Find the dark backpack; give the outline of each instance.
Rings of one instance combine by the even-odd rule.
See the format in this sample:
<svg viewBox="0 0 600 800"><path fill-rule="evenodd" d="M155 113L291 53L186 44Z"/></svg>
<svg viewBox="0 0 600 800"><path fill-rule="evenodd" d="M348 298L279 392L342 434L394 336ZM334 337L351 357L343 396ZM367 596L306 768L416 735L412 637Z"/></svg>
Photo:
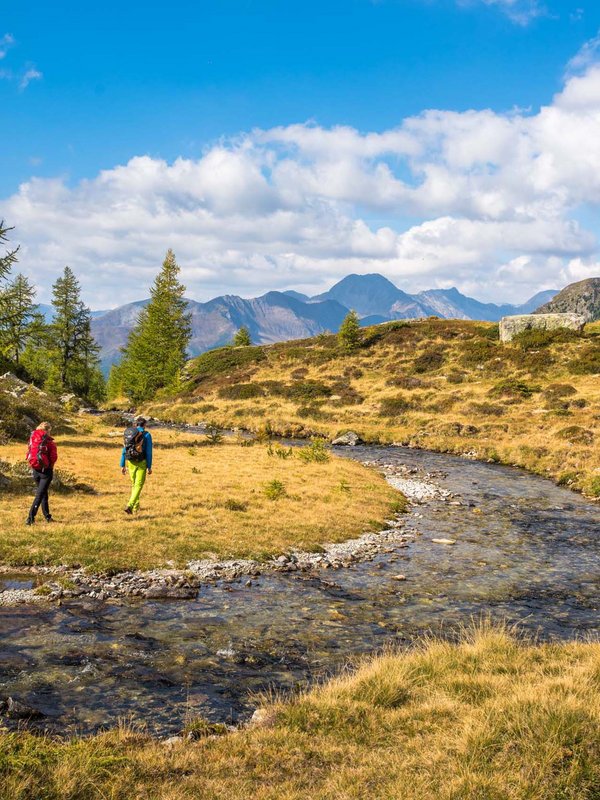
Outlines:
<svg viewBox="0 0 600 800"><path fill-rule="evenodd" d="M129 427L124 432L124 442L125 456L128 461L135 462L142 461L144 458L144 441L145 431L140 431L134 427Z"/></svg>
<svg viewBox="0 0 600 800"><path fill-rule="evenodd" d="M44 432L41 436L37 436L38 431L35 431L31 436L27 454L27 461L32 468L38 471L42 471L48 468L50 463L47 441L48 441L48 434Z"/></svg>

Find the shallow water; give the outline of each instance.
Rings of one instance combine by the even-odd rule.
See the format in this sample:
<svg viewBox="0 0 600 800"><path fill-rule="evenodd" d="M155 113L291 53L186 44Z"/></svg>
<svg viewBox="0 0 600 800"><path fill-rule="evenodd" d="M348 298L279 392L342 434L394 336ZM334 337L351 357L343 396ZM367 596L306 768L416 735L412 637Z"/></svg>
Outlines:
<svg viewBox="0 0 600 800"><path fill-rule="evenodd" d="M420 534L406 546L390 546L372 561L337 570L323 570L317 574L287 573L262 576L248 589L244 581L205 586L194 601L137 601L109 604L73 600L59 607L0 607L0 696L12 695L46 716L28 724L56 731L92 732L124 718L145 723L151 732L165 734L179 730L186 720L200 714L214 720L233 722L247 717L255 706L255 693L294 689L343 665L350 658L390 643L405 644L427 630L451 635L457 626L483 614L520 623L522 628L548 640L595 636L600 633L600 508L567 491L519 470L469 461L461 458L401 448L358 447L342 454L355 459L401 464L444 475L438 481L461 499L460 507L439 501L416 507L407 519L407 528ZM432 538L456 539L454 547L432 543ZM393 580L401 572L407 581Z"/></svg>

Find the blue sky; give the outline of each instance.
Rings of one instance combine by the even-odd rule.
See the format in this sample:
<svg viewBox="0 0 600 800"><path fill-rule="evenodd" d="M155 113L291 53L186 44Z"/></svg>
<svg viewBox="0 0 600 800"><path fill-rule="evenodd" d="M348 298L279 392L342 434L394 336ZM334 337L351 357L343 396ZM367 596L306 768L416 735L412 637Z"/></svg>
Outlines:
<svg viewBox="0 0 600 800"><path fill-rule="evenodd" d="M589 0L349 0L298 3L243 0L104 3L48 2L9 3L0 0L0 98L5 123L0 128L0 214L16 227L15 238L22 243L22 270L37 276L42 299L59 264L68 262L80 274L91 305L114 305L115 286L127 301L138 296L168 246L174 245L193 295L203 300L220 290L250 294L284 284L315 291L349 271L380 271L408 289L456 283L465 291L519 300L545 280L552 285L595 269L598 208L594 186L582 198L571 188L572 198L553 214L584 229L578 239L566 224L562 242L531 241L516 230L513 240L491 252L460 252L467 222L508 222L507 213L471 201L473 164L465 196L427 203L392 192L394 200L372 203L373 193L365 184L365 197L353 190L367 173L387 197L385 169L415 190L439 161L430 123L412 134L431 154L415 168L415 145L378 149L376 156L351 147L344 166L346 191L322 192L337 147L309 149L290 133L299 125L322 131L352 130L358 138L407 128L428 109L438 109L452 128L454 111L466 122L470 111L492 110L495 121L533 118L573 81L591 73L597 62L600 4ZM446 251L419 259L407 246L406 233L437 220L447 234ZM297 212L297 224L252 236L239 221L242 216L281 216ZM72 221L105 203L108 209L106 238L96 244L94 231L84 225L77 235ZM544 214L560 195L553 183L550 197L526 197L527 215ZM347 239L359 235L364 224L371 242L362 241L347 251L330 237L342 226ZM290 181L293 169L311 166L313 183L294 173L296 184L305 186L299 198L281 179L282 171ZM177 160L199 171L192 190L180 174L168 171ZM487 158L486 198L493 172L507 172L496 151ZM64 240L43 226L50 211L65 228ZM512 259L533 258L532 268L506 269ZM228 191L225 200L214 192L223 169ZM267 197L255 181L262 175L278 197ZM154 199L142 211L135 205L140 191ZM454 235L438 220L461 222ZM319 206L318 223L301 212ZM244 160L251 150L258 178ZM242 198L240 208L231 205L231 193ZM287 132L257 136L254 130ZM111 174L108 187L101 177L102 170ZM165 202L174 216L164 219Z"/></svg>

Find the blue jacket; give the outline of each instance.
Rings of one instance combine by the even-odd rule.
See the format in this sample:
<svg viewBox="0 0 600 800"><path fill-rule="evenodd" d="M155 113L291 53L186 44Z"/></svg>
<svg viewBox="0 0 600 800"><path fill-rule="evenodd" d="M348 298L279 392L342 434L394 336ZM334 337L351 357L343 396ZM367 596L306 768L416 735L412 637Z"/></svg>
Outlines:
<svg viewBox="0 0 600 800"><path fill-rule="evenodd" d="M138 427L137 430L144 433L142 448L142 452L148 469L152 469L152 455L153 451L152 444L152 438L149 432L142 427ZM126 461L126 454L125 447L123 447L122 451L120 464L121 468L125 467Z"/></svg>

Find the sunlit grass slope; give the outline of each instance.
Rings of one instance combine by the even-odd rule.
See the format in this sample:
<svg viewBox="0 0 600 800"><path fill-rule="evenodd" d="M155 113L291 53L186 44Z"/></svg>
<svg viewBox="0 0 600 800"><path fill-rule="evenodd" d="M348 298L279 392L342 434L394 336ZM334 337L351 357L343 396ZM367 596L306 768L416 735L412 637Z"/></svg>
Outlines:
<svg viewBox="0 0 600 800"><path fill-rule="evenodd" d="M577 643L537 646L522 645L505 632L484 631L467 636L460 645L432 642L406 654L377 656L359 669L293 700L270 707L270 726L215 738L183 742L170 748L143 735L122 731L65 743L19 733L0 736L0 797L12 800L87 800L94 798L166 800L197 798L220 800L374 800L597 800L600 795L600 645Z"/></svg>
<svg viewBox="0 0 600 800"><path fill-rule="evenodd" d="M97 494L53 493L50 501L57 523L47 526L41 514L33 527L24 524L31 498L29 494L3 492L0 496L2 523L0 564L79 564L99 569L147 568L169 564L182 566L191 559L206 557L264 557L293 549L314 549L326 542L340 541L377 528L404 499L377 473L358 464L324 454L325 461L305 461L281 447L264 444L244 446L241 440L229 439L210 447L202 437L158 429L152 431L155 443L154 474L147 479L140 515L129 517L123 513L129 493L129 478L120 474L121 429L83 422L69 434L57 436L60 469L96 489ZM25 444L0 445L0 460L23 463Z"/></svg>
<svg viewBox="0 0 600 800"><path fill-rule="evenodd" d="M525 333L511 344L500 344L497 324L432 319L416 322L396 322L365 329L361 346L349 354L338 347L335 335L262 347L225 348L204 354L189 364L187 385L177 398L166 397L152 404L151 411L161 417L187 421L210 420L220 423L295 435L323 434L331 438L350 427L368 440L409 444L523 466L594 496L600 496L600 464L597 456L600 437L600 324L588 325L583 336L566 331Z"/></svg>

